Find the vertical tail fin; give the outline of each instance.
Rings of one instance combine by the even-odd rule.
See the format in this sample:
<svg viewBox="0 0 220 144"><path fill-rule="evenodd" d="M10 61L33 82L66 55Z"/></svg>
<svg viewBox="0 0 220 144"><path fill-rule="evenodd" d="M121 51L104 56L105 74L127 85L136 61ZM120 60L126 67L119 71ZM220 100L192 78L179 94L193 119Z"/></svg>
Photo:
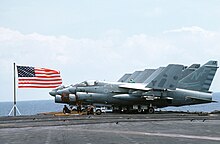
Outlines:
<svg viewBox="0 0 220 144"><path fill-rule="evenodd" d="M146 87L157 89L169 89L173 90L177 88L176 87L180 77L180 73L181 74L184 67L183 65L170 64L162 70Z"/></svg>
<svg viewBox="0 0 220 144"><path fill-rule="evenodd" d="M150 78L150 76L154 71L155 73L155 69L145 69L139 76L134 79L135 82L138 83L143 83L149 76Z"/></svg>
<svg viewBox="0 0 220 144"><path fill-rule="evenodd" d="M149 84L147 83L149 83L162 72L165 67L160 67L154 71L147 79L146 77L146 81L145 79L143 83Z"/></svg>
<svg viewBox="0 0 220 144"><path fill-rule="evenodd" d="M209 61L201 67L196 70L184 78L180 80L178 84L178 88L181 88L191 90L206 92L208 92L214 77L218 67L217 66L217 61Z"/></svg>
<svg viewBox="0 0 220 144"><path fill-rule="evenodd" d="M130 74L125 74L117 81L120 82L124 82L132 75Z"/></svg>
<svg viewBox="0 0 220 144"><path fill-rule="evenodd" d="M133 82L131 83L135 82L134 79L143 71L136 71L133 73L132 74L125 82Z"/></svg>
<svg viewBox="0 0 220 144"><path fill-rule="evenodd" d="M182 79L193 72L200 67L200 64L192 64L192 65L188 67L185 69L184 70L181 75L180 77L180 81Z"/></svg>

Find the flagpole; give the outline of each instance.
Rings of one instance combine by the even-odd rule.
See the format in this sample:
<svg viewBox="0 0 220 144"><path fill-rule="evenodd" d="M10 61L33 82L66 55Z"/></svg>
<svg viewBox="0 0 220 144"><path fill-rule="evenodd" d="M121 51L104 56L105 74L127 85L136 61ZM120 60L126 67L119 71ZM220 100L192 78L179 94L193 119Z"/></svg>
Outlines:
<svg viewBox="0 0 220 144"><path fill-rule="evenodd" d="M16 82L15 69L15 62L14 64L14 116L16 116Z"/></svg>
<svg viewBox="0 0 220 144"><path fill-rule="evenodd" d="M8 115L9 117L14 109L14 116L16 116L16 111L18 111L18 114L21 115L21 114L17 106L16 105L16 67L15 63L13 63L14 71L14 104Z"/></svg>

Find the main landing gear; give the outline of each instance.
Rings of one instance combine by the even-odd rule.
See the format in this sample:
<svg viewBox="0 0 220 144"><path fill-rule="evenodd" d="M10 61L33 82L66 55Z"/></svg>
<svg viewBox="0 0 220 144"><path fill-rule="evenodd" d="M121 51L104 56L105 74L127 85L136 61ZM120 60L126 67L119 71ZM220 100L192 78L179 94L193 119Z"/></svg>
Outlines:
<svg viewBox="0 0 220 144"><path fill-rule="evenodd" d="M142 107L139 105L137 111L137 113L144 113L153 114L155 111L155 107L151 106L153 105L151 103L150 105L144 108L140 108Z"/></svg>
<svg viewBox="0 0 220 144"><path fill-rule="evenodd" d="M155 111L153 107L149 107L148 109L148 113L151 114L153 114Z"/></svg>
<svg viewBox="0 0 220 144"><path fill-rule="evenodd" d="M150 104L148 108L148 112L149 114L153 114L155 111L155 110L152 104Z"/></svg>

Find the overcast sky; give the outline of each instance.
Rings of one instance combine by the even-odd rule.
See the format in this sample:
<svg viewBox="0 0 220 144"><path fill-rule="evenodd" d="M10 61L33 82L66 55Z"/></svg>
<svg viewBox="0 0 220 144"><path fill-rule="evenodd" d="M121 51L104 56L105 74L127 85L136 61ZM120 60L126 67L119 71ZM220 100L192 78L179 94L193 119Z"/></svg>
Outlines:
<svg viewBox="0 0 220 144"><path fill-rule="evenodd" d="M72 84L91 79L100 80L116 81L125 73L148 68L157 68L161 66L166 66L171 63L189 65L193 63L199 63L203 64L210 60L218 60L220 63L220 0L214 0L133 0L39 0L35 1L25 0L0 0L0 62L1 68L0 72L1 88L0 102L5 101L13 101L13 61L18 65L24 65L50 68L60 70L64 85ZM53 99L48 93L51 89L17 89L17 100L28 100ZM215 92L220 91L220 72L218 71L210 89Z"/></svg>

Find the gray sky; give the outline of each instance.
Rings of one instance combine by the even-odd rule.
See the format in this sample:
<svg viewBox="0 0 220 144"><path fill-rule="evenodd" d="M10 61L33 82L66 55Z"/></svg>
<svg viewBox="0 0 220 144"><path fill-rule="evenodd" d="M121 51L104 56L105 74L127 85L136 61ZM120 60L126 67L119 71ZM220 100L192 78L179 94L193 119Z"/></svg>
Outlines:
<svg viewBox="0 0 220 144"><path fill-rule="evenodd" d="M0 0L0 38L1 92L0 101L13 101L13 61L18 65L26 65L40 67L45 67L60 70L65 85L79 82L91 79L115 81L121 77L124 73L147 68L156 68L173 63L188 65L195 63L199 63L203 64L210 60L220 60L220 1L216 0L209 1L205 0L121 0L102 1L104 0L42 0L33 1L26 0ZM47 92L51 89L18 89L17 100L27 100L52 99ZM219 91L220 84L217 82L220 78L218 71L211 87L211 91Z"/></svg>

